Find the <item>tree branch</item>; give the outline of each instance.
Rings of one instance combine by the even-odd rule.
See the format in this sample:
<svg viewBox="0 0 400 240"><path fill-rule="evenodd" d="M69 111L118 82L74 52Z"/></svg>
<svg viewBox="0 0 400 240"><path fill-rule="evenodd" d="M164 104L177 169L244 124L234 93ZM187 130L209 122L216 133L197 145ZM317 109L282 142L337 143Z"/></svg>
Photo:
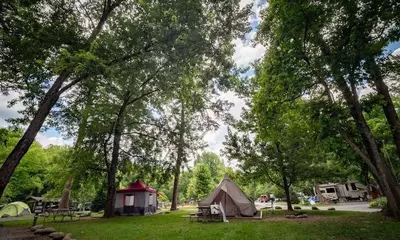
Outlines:
<svg viewBox="0 0 400 240"><path fill-rule="evenodd" d="M157 68L155 72L144 81L140 86L140 88L143 88L148 82L152 80L163 67L162 66L158 68Z"/></svg>
<svg viewBox="0 0 400 240"><path fill-rule="evenodd" d="M108 131L108 136L105 140L103 144L103 153L104 159L107 169L109 169L108 155L107 146L111 138L113 130L114 130L115 122L114 122L109 132Z"/></svg>
<svg viewBox="0 0 400 240"><path fill-rule="evenodd" d="M132 133L132 135L135 134L141 136L150 138L156 140L158 140L158 138L150 135L148 134L143 133L134 131L131 131L129 132L121 134L125 136L130 136Z"/></svg>
<svg viewBox="0 0 400 240"><path fill-rule="evenodd" d="M80 76L71 81L71 82L60 89L57 93L58 97L59 96L66 91L76 84L80 82L89 77L89 74L84 74Z"/></svg>
<svg viewBox="0 0 400 240"><path fill-rule="evenodd" d="M81 2L82 1L78 0L78 2L81 6L84 11L86 16L89 20L91 27L92 28L96 27L95 26L95 25L91 17L86 8Z"/></svg>
<svg viewBox="0 0 400 240"><path fill-rule="evenodd" d="M266 171L266 175L267 177L271 182L279 187L283 188L285 187L281 184L274 181L276 180L273 180L269 173L267 172L269 171Z"/></svg>
<svg viewBox="0 0 400 240"><path fill-rule="evenodd" d="M140 55L145 52L150 52L152 44L148 44L142 49L140 49L140 50L130 54L128 54L120 58L116 59L115 59L111 61L107 64L105 65L111 66L115 64L120 63L120 62L132 59L132 58Z"/></svg>
<svg viewBox="0 0 400 240"><path fill-rule="evenodd" d="M103 168L97 167L93 167L89 166L88 169L94 170L97 171L106 172L107 174L108 170Z"/></svg>
<svg viewBox="0 0 400 240"><path fill-rule="evenodd" d="M350 147L362 157L369 167L371 171L375 176L379 176L378 172L376 168L369 157L348 137L347 134L341 131L340 133L344 140L348 143Z"/></svg>
<svg viewBox="0 0 400 240"><path fill-rule="evenodd" d="M149 95L150 95L155 92L159 90L157 89L153 90L152 90L143 94L140 96L133 99L126 104L129 105Z"/></svg>

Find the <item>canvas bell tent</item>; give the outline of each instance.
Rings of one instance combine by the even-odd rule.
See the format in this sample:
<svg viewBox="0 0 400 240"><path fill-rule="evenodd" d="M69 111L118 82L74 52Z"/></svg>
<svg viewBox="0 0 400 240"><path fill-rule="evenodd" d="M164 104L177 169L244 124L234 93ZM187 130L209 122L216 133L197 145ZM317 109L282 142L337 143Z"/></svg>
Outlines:
<svg viewBox="0 0 400 240"><path fill-rule="evenodd" d="M156 212L157 204L157 191L154 189L145 185L144 183L138 180L132 183L127 187L119 190L116 195L115 208L116 212L125 215L145 215L152 214Z"/></svg>
<svg viewBox="0 0 400 240"><path fill-rule="evenodd" d="M3 207L0 211L0 218L5 217L13 217L25 215L30 215L31 213L31 212L28 205L22 202L13 202Z"/></svg>
<svg viewBox="0 0 400 240"><path fill-rule="evenodd" d="M202 201L198 203L199 207L208 207L212 204L216 203L217 204L221 203L224 209L226 216L230 217L239 216L246 216L250 217L255 215L257 211L253 201L245 195L245 193L239 188L235 182L225 175L224 179L221 182L215 189L207 198Z"/></svg>

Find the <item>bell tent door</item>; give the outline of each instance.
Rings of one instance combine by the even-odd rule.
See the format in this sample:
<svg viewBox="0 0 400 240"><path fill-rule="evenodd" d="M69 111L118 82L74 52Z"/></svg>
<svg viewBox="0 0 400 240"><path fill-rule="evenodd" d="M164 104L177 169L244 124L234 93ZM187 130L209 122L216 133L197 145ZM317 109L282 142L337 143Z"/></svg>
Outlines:
<svg viewBox="0 0 400 240"><path fill-rule="evenodd" d="M221 202L225 212L226 216L232 217L240 215L240 213L236 204L230 196L225 191L221 190L216 197L213 202L214 204L214 202L218 204Z"/></svg>

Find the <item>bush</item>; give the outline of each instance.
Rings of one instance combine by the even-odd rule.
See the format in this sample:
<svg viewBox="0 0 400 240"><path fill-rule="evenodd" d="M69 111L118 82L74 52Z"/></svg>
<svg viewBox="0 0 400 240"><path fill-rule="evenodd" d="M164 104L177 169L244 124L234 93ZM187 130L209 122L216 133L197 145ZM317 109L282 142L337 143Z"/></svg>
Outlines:
<svg viewBox="0 0 400 240"><path fill-rule="evenodd" d="M290 196L292 205L293 204L299 204L300 202L300 201L296 194L292 191L291 195Z"/></svg>
<svg viewBox="0 0 400 240"><path fill-rule="evenodd" d="M387 205L387 198L385 197L380 197L370 202L369 206L372 208L374 207L377 208L385 208Z"/></svg>
<svg viewBox="0 0 400 240"><path fill-rule="evenodd" d="M276 206L275 209L277 210L281 210L283 208L279 206Z"/></svg>
<svg viewBox="0 0 400 240"><path fill-rule="evenodd" d="M294 206L294 209L297 210L301 210L301 207L299 206Z"/></svg>
<svg viewBox="0 0 400 240"><path fill-rule="evenodd" d="M95 212L99 212L100 210L104 210L105 205L107 200L106 198L107 198L105 189L100 189L97 193L95 198L92 203L91 210Z"/></svg>
<svg viewBox="0 0 400 240"><path fill-rule="evenodd" d="M331 208L326 209L328 210L335 210L335 208L331 207Z"/></svg>
<svg viewBox="0 0 400 240"><path fill-rule="evenodd" d="M304 198L301 199L301 204L307 206L311 205L308 199Z"/></svg>
<svg viewBox="0 0 400 240"><path fill-rule="evenodd" d="M315 206L312 206L312 210L319 210L319 208Z"/></svg>

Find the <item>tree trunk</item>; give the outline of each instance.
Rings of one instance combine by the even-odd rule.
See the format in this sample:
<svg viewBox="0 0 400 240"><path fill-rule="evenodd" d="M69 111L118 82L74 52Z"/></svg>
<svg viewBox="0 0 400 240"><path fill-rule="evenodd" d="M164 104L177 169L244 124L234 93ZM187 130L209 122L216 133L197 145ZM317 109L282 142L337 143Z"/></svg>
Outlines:
<svg viewBox="0 0 400 240"><path fill-rule="evenodd" d="M387 86L383 80L383 77L380 71L379 67L374 60L368 61L369 65L369 72L371 75L371 80L375 85L378 95L382 97L383 101L382 106L383 110L392 133L393 140L397 149L397 151L400 155L400 121L398 116Z"/></svg>
<svg viewBox="0 0 400 240"><path fill-rule="evenodd" d="M172 211L177 210L178 197L179 193L179 184L180 172L181 162L179 161L177 161L175 168L174 180L173 191L172 201L170 210Z"/></svg>
<svg viewBox="0 0 400 240"><path fill-rule="evenodd" d="M124 120L126 109L128 104L129 98L126 98L122 105L118 114L115 126L114 133L113 145L113 149L111 157L111 162L108 171L108 177L107 179L108 183L107 196L107 200L105 208L104 217L109 218L115 216L114 209L115 200L116 184L116 173L118 168L120 144L123 131L124 127Z"/></svg>
<svg viewBox="0 0 400 240"><path fill-rule="evenodd" d="M387 165L380 152L373 135L363 115L361 105L358 100L357 92L354 84L351 84L351 92L343 78L339 83L339 87L350 109L350 113L352 116L359 130L371 161L373 165L376 169L377 176L375 177L379 178L379 182L384 193L388 200L388 204L396 220L400 220L400 197L399 184L393 179L394 177L390 169ZM369 166L371 169L371 163L366 162ZM373 167L371 170L374 171Z"/></svg>
<svg viewBox="0 0 400 240"><path fill-rule="evenodd" d="M290 187L287 180L286 176L283 176L283 183L285 194L287 201L287 208L289 211L293 211L291 200L290 191Z"/></svg>
<svg viewBox="0 0 400 240"><path fill-rule="evenodd" d="M73 179L71 176L67 181L64 188L63 192L62 197L59 204L59 209L69 209L70 191L72 186L73 180Z"/></svg>
<svg viewBox="0 0 400 240"><path fill-rule="evenodd" d="M89 112L88 108L92 105L93 101L93 98L91 93L91 89L89 89L88 96L85 107L82 113L82 119L79 125L77 139L75 143L74 150L78 152L80 148L86 135L87 121L89 116ZM70 176L67 180L64 186L70 186L65 188L64 187L62 196L60 202L59 208L69 208L70 193L74 177L71 171L70 173L69 172ZM72 167L71 165L69 170L72 170L73 166Z"/></svg>
<svg viewBox="0 0 400 240"><path fill-rule="evenodd" d="M13 150L8 156L0 169L0 199L10 179L19 163L30 147L52 108L58 100L61 93L59 91L65 81L67 80L73 69L66 69L59 75L41 102L37 111L33 119L30 123L24 134ZM106 21L114 9L120 5L123 0L117 0L115 3L110 5L110 0L105 7L97 25L90 35L85 45L84 49L89 49L91 44L97 37L101 31Z"/></svg>
<svg viewBox="0 0 400 240"><path fill-rule="evenodd" d="M181 111L179 133L179 139L177 157L175 169L173 192L172 201L170 210L173 211L173 210L177 210L178 197L179 193L179 184L180 170L183 158L184 144L185 124L185 114L184 110L185 107L183 103L181 105Z"/></svg>
<svg viewBox="0 0 400 240"><path fill-rule="evenodd" d="M65 71L57 78L51 88L49 89L44 98L39 105L38 111L36 113L33 119L30 123L24 134L12 151L8 156L0 169L0 197L1 197L9 181L15 170L22 158L26 153L29 149L50 111L59 98L59 96L57 93L61 87L68 77L69 73Z"/></svg>

